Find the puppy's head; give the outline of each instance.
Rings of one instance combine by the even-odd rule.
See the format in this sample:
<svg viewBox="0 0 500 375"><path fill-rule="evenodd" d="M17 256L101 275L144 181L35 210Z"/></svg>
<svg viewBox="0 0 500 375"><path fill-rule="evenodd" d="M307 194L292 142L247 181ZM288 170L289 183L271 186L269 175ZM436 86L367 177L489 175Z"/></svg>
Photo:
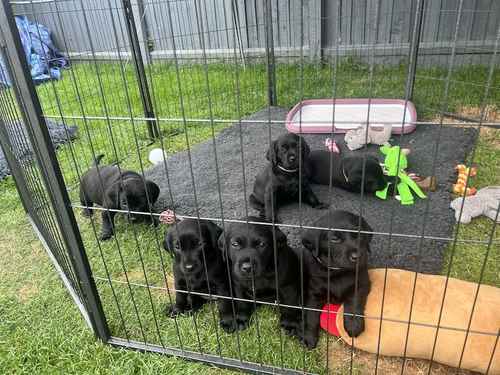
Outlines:
<svg viewBox="0 0 500 375"><path fill-rule="evenodd" d="M119 209L134 212L149 212L153 207L149 208L157 201L160 191L159 187L153 182L148 180L144 181L142 178L134 177L132 178L125 178L110 187L107 191L107 199L113 203L113 205ZM129 214L129 220L133 222L141 221L144 215L136 214Z"/></svg>
<svg viewBox="0 0 500 375"><path fill-rule="evenodd" d="M320 227L329 227L341 229L352 230L354 232L339 231L317 230L311 229L306 231L301 237L302 243L323 266L327 266L333 269L351 270L355 269L357 262L362 267L367 267L367 262L368 254L370 250L369 244L373 234L360 233L359 237L357 232L359 227L359 216L346 211L335 210L330 213L330 221L327 215L318 220L314 225ZM371 228L365 220L361 217L361 231L372 232Z"/></svg>
<svg viewBox="0 0 500 375"><path fill-rule="evenodd" d="M232 266L232 271L235 277L244 280L248 280L253 277L256 279L264 275L269 272L274 272L274 248L273 227L269 225L250 224L242 223L233 223L226 227L224 234L219 239L219 248L223 250L227 260ZM276 245L276 249L279 257L279 251L287 246L287 240L285 235L276 227L274 227ZM248 221L266 223L266 221L257 217L248 217Z"/></svg>
<svg viewBox="0 0 500 375"><path fill-rule="evenodd" d="M281 135L279 138L272 142L271 146L267 152L266 157L272 163L273 167L280 166L288 170L295 170L299 168L299 159L303 163L310 153L310 149L304 138L292 133Z"/></svg>
<svg viewBox="0 0 500 375"><path fill-rule="evenodd" d="M343 172L347 178L352 191L361 192L361 186L364 185L364 193L371 193L383 189L386 185L386 179L382 169L377 158L367 155L365 162L365 167L364 180L363 177L363 157L355 156L357 157L350 157L344 158L342 164Z"/></svg>
<svg viewBox="0 0 500 375"><path fill-rule="evenodd" d="M185 219L170 228L166 234L164 244L165 249L173 254L176 262L184 274L197 274L204 271L204 257L206 262L207 266L218 256L217 241L222 231L217 225L212 222L204 220L199 221L195 219Z"/></svg>

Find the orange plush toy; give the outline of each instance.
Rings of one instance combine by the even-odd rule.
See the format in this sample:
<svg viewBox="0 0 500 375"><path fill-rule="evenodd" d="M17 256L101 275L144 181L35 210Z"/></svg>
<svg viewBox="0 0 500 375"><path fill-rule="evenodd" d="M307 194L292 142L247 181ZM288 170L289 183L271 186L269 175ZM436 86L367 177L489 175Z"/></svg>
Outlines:
<svg viewBox="0 0 500 375"><path fill-rule="evenodd" d="M457 181L453 186L453 193L463 196L465 191L465 196L476 195L477 189L473 187L466 187L468 177L472 177L476 176L477 172L477 168L475 167L468 168L462 164L458 164L455 168L458 174Z"/></svg>
<svg viewBox="0 0 500 375"><path fill-rule="evenodd" d="M328 305L324 307L320 319L320 326L333 335L340 336L349 346L352 341L355 348L382 355L428 359L432 357L434 361L451 366L489 374L500 374L500 341L496 343L500 328L500 288L468 282L436 275L418 274L415 281L415 272L393 269L380 269L370 269L369 273L371 288L365 307L365 329L358 337L351 339L343 327L343 306ZM412 302L412 293L415 282L415 292ZM439 331L435 328L439 321ZM444 304L441 310L445 290Z"/></svg>

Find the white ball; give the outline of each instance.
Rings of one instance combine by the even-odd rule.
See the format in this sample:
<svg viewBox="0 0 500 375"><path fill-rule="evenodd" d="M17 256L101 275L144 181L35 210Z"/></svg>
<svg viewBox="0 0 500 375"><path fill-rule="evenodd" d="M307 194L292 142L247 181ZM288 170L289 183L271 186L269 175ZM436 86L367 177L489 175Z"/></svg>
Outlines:
<svg viewBox="0 0 500 375"><path fill-rule="evenodd" d="M151 150L149 154L149 161L153 164L155 165L161 163L165 160L166 156L166 154L163 149L159 148L158 148Z"/></svg>

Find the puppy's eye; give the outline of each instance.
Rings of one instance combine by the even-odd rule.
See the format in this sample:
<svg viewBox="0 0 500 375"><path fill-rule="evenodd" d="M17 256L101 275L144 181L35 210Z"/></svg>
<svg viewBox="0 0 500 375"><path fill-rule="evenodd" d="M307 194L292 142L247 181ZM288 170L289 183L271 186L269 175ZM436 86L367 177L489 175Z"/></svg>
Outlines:
<svg viewBox="0 0 500 375"><path fill-rule="evenodd" d="M175 251L176 250L180 250L180 244L177 240L174 244Z"/></svg>
<svg viewBox="0 0 500 375"><path fill-rule="evenodd" d="M236 247L236 248L240 247L240 246L239 242L235 241L232 241L231 243L232 247Z"/></svg>
<svg viewBox="0 0 500 375"><path fill-rule="evenodd" d="M200 247L204 246L204 242L203 241L199 241L198 243L198 247Z"/></svg>
<svg viewBox="0 0 500 375"><path fill-rule="evenodd" d="M330 239L330 243L335 244L341 243L342 241L343 240L339 237L335 235L331 235Z"/></svg>
<svg viewBox="0 0 500 375"><path fill-rule="evenodd" d="M265 242L261 241L258 243L258 247L262 248L266 246Z"/></svg>

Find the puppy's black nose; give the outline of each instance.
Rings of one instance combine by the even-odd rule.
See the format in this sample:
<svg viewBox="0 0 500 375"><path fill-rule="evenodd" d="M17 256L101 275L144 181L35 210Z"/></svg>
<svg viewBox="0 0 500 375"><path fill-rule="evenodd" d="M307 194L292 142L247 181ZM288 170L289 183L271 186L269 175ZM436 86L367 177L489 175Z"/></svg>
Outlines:
<svg viewBox="0 0 500 375"><path fill-rule="evenodd" d="M193 268L193 264L185 264L184 267L187 271L191 271Z"/></svg>
<svg viewBox="0 0 500 375"><path fill-rule="evenodd" d="M290 162L294 162L296 160L296 156L295 155L291 155L288 157L289 161Z"/></svg>
<svg viewBox="0 0 500 375"><path fill-rule="evenodd" d="M360 257L359 253L355 252L354 252L350 254L350 259L352 262L356 262Z"/></svg>
<svg viewBox="0 0 500 375"><path fill-rule="evenodd" d="M241 264L240 268L242 272L246 273L250 273L252 269L252 264L249 262L245 262Z"/></svg>

